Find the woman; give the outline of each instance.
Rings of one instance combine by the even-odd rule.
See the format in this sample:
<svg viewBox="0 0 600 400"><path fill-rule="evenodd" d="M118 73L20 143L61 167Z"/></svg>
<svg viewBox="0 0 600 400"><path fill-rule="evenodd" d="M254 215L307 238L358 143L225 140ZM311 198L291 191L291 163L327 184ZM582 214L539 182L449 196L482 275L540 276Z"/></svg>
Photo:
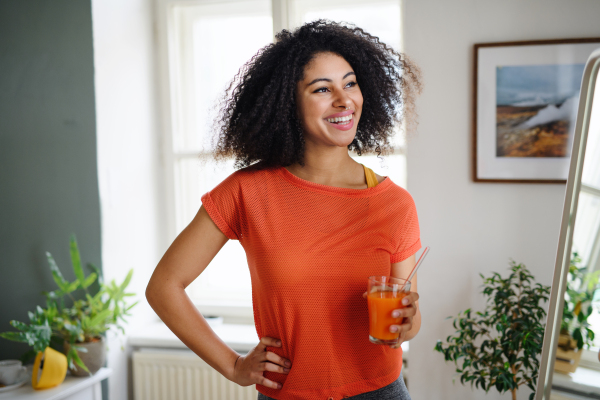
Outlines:
<svg viewBox="0 0 600 400"><path fill-rule="evenodd" d="M405 59L364 31L323 20L306 24L292 33L282 30L275 43L263 48L237 75L237 84L232 84L219 121L218 158L234 156L239 170L202 198L203 205L190 225L177 237L156 268L146 292L149 303L165 323L192 350L225 377L243 386L256 384L260 399L318 399L409 399L401 377L402 349L373 344L368 341L368 315L364 293L368 275L389 275L406 278L415 263L414 253L420 248L419 231L414 201L406 191L353 160L347 152L380 152L388 148L393 126L412 110L412 94L420 89L413 68ZM238 239L245 249L251 274L254 317L260 343L245 356L237 354L216 336L184 292L229 239ZM405 341L417 335L420 325L416 276L409 296L404 300L406 307L395 311L404 323L390 327Z"/></svg>

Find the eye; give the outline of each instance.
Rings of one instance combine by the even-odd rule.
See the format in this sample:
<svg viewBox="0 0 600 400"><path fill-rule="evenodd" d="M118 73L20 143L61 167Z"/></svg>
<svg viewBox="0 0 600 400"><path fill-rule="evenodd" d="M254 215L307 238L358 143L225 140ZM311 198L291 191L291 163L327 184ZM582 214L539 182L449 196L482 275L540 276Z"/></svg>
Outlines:
<svg viewBox="0 0 600 400"><path fill-rule="evenodd" d="M352 87L357 86L357 82L355 81L351 81L347 83L346 86L347 87Z"/></svg>
<svg viewBox="0 0 600 400"><path fill-rule="evenodd" d="M327 91L329 89L326 87L322 87L317 89L312 93L323 93Z"/></svg>

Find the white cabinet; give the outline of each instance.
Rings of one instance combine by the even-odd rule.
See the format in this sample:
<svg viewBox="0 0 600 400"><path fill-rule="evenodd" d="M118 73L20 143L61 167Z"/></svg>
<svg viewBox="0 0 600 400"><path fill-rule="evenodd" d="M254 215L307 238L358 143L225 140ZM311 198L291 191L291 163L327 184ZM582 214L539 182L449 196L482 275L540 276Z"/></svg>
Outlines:
<svg viewBox="0 0 600 400"><path fill-rule="evenodd" d="M101 386L101 382L106 379L111 375L111 370L107 368L102 368L91 377L79 377L67 376L64 382L60 385L54 388L39 390L34 390L29 382L20 388L3 393L0 393L0 400L95 400L102 400Z"/></svg>

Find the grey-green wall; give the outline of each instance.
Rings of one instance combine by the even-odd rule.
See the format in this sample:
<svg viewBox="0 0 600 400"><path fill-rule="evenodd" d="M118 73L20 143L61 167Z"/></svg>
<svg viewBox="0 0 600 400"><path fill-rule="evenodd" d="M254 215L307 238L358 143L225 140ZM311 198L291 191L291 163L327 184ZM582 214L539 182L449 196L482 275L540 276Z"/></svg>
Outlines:
<svg viewBox="0 0 600 400"><path fill-rule="evenodd" d="M8 321L12 319L27 321L27 311L45 303L41 291L55 289L45 258L45 251L50 251L65 274L72 278L68 249L69 234L76 233L83 260L100 266L101 256L100 215L97 171L91 2L86 0L1 0L0 5L0 332L11 329ZM0 339L0 359L19 357L28 347Z"/></svg>

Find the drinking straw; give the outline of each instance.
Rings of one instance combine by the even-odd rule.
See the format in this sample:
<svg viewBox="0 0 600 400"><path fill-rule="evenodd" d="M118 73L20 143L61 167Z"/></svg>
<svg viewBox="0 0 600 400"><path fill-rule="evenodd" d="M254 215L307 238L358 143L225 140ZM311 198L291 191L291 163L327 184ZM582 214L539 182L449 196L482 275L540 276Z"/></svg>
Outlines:
<svg viewBox="0 0 600 400"><path fill-rule="evenodd" d="M409 282L410 282L412 278L415 274L418 268L421 264L428 252L429 252L430 248L431 247L427 246L419 258L412 270L409 276L406 281ZM404 285L403 288L404 290Z"/></svg>

